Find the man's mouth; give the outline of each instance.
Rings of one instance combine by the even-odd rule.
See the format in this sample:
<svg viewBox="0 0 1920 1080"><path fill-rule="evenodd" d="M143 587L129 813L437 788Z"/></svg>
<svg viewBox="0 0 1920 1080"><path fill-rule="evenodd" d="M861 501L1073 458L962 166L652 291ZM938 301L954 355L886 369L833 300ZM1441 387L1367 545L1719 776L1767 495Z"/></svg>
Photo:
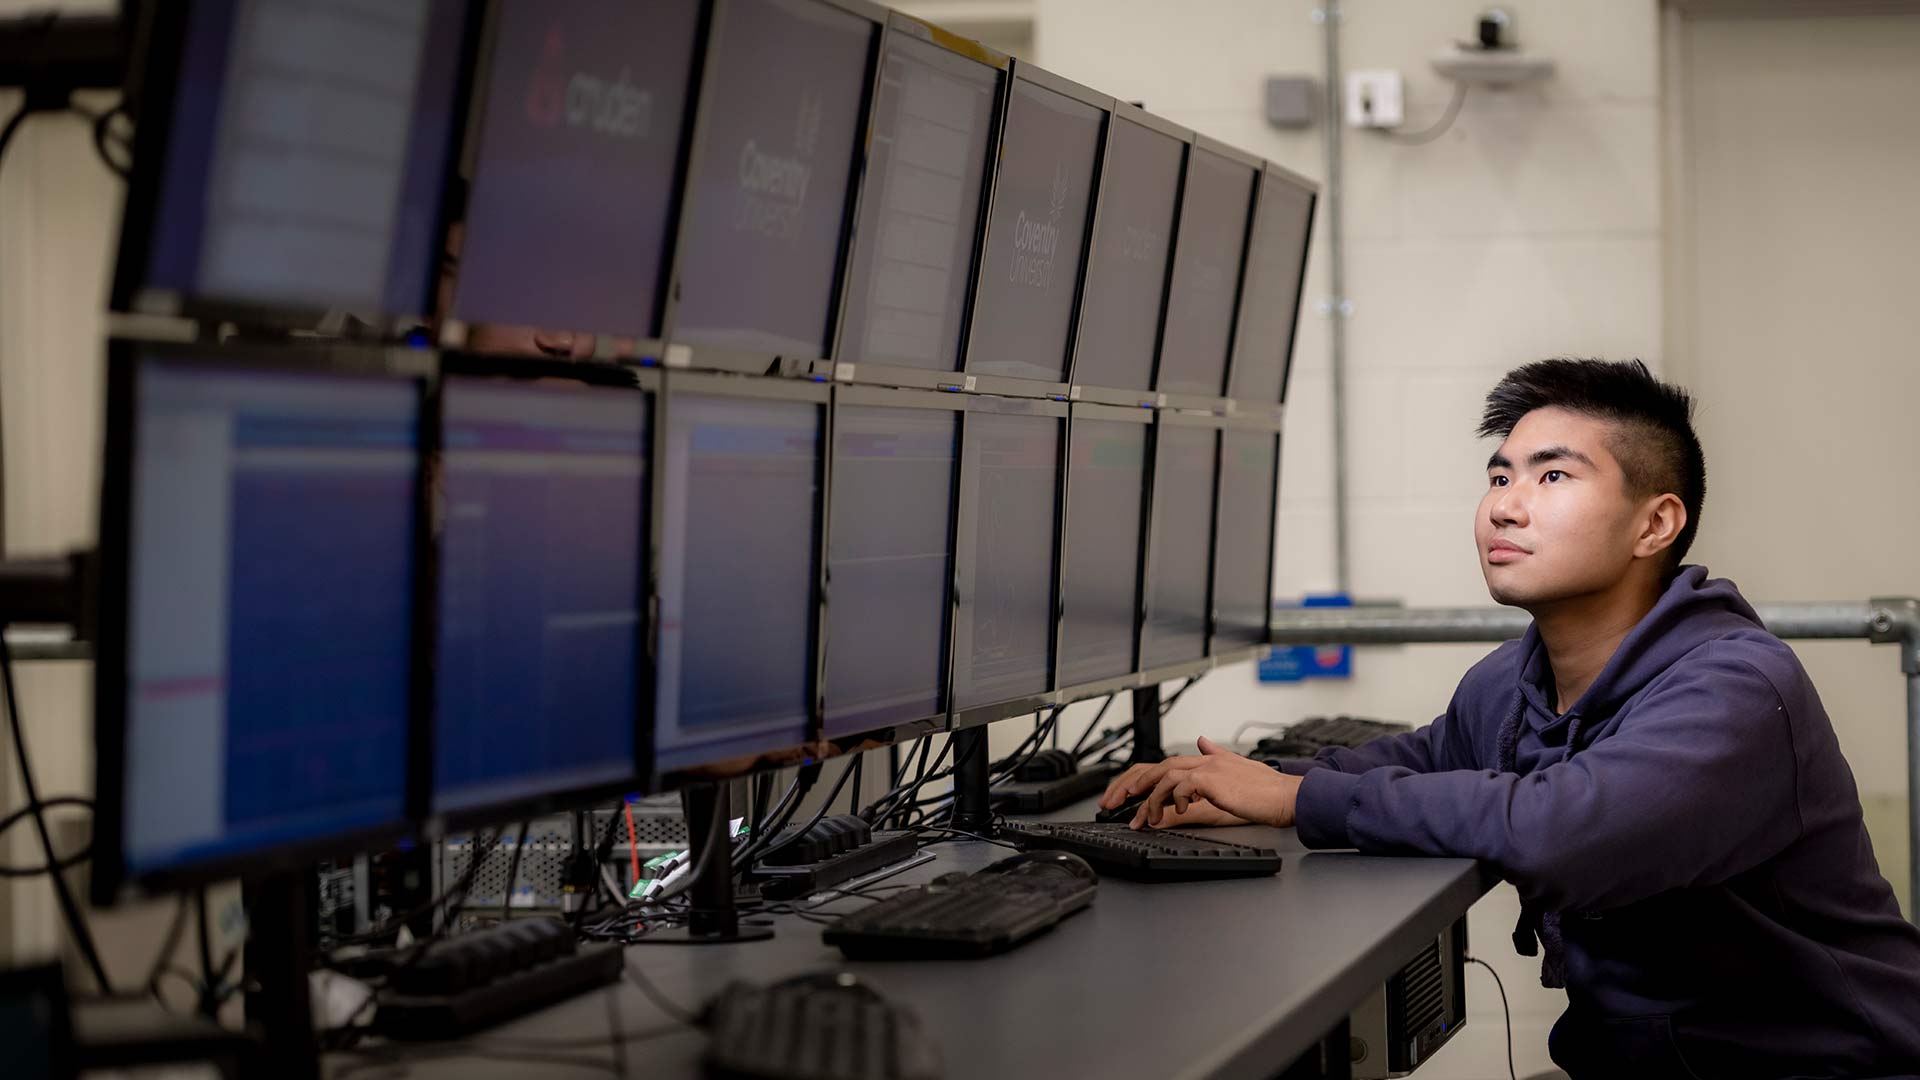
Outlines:
<svg viewBox="0 0 1920 1080"><path fill-rule="evenodd" d="M1494 564L1504 564L1516 561L1528 556L1532 553L1510 541L1502 539L1496 539L1489 545L1487 553L1487 561Z"/></svg>

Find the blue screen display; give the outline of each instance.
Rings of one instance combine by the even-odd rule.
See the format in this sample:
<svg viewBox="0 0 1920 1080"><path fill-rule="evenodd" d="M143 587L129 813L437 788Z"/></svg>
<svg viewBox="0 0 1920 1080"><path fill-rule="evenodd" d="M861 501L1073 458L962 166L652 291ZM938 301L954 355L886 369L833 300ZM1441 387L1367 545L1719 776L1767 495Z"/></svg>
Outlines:
<svg viewBox="0 0 1920 1080"><path fill-rule="evenodd" d="M434 810L445 811L550 795L634 776L641 634L641 554L645 544L648 426L647 398L639 390L451 376L443 389L442 519L437 640Z"/></svg>
<svg viewBox="0 0 1920 1080"><path fill-rule="evenodd" d="M124 831L127 863L138 873L399 823L404 818L411 688L419 395L415 381L372 376L215 371L148 361L138 381L130 562Z"/></svg>

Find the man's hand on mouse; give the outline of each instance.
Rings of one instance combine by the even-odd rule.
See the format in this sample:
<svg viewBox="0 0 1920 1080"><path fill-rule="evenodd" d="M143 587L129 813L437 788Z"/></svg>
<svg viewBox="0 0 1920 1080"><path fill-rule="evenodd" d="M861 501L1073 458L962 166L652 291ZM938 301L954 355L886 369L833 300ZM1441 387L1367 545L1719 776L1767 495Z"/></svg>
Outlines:
<svg viewBox="0 0 1920 1080"><path fill-rule="evenodd" d="M1144 792L1149 795L1131 822L1132 828L1184 825L1259 823L1280 827L1292 827L1300 778L1274 770L1263 763L1231 752L1206 739L1199 739L1200 755L1169 758L1159 763L1134 765L1111 783L1099 804L1109 810ZM1228 820L1206 820L1217 816Z"/></svg>

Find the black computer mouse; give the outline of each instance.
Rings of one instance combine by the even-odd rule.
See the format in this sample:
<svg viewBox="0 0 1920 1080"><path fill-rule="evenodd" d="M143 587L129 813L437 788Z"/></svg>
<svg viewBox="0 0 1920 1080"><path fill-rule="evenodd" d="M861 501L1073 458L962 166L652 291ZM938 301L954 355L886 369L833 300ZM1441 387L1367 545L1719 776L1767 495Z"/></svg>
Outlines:
<svg viewBox="0 0 1920 1080"><path fill-rule="evenodd" d="M983 869L981 873L1000 873L1018 876L1069 876L1097 882L1097 875L1091 866L1079 856L1069 852L1054 850L1029 850L998 861Z"/></svg>
<svg viewBox="0 0 1920 1080"><path fill-rule="evenodd" d="M1101 823L1115 823L1126 824L1130 823L1138 810L1147 800L1151 793L1144 793L1130 798L1112 810L1102 809L1095 814L1095 821Z"/></svg>

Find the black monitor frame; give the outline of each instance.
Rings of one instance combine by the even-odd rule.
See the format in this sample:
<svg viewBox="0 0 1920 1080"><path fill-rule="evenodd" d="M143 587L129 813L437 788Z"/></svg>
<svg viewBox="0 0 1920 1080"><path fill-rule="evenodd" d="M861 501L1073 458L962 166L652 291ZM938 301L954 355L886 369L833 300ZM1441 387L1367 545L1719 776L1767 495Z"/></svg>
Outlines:
<svg viewBox="0 0 1920 1080"><path fill-rule="evenodd" d="M1061 358L1062 377L1058 380L1039 380L1001 375L982 374L973 370L972 343L980 318L981 265L990 237L992 214L997 197L1007 123L1014 96L1014 82L1025 82L1095 108L1103 113L1095 156L1095 170L1103 170L1116 99L1015 58L1010 63L1010 77L1001 96L993 138L992 171L982 203L980 230L976 243L974 271L966 309L966 331L961 345L962 385L966 392L1014 397L1037 397L1062 402L1070 400L1071 364L1076 345L1087 262L1097 220L1098 197L1104 173L1098 171L1089 180L1088 208L1071 295L1067 338Z"/></svg>
<svg viewBox="0 0 1920 1080"><path fill-rule="evenodd" d="M664 329L693 146L693 134L700 106L715 0L695 0L699 5L689 79L667 213L667 223L654 306L647 316L651 333L640 336L610 334L583 327L539 328L594 332L593 358L656 367L661 364L667 347ZM484 136L486 113L492 104L490 86L502 15L500 3L489 3L484 18L473 20L482 23L464 131L459 141L457 167L453 172L459 192L469 194ZM456 318L449 307L436 330L439 348L472 357L480 354L468 347L468 333L475 324ZM448 199L444 214L448 224L466 224L468 198ZM454 297L458 296L459 265L454 266Z"/></svg>
<svg viewBox="0 0 1920 1080"><path fill-rule="evenodd" d="M1108 124L1130 123L1172 138L1183 144L1181 166L1175 194L1175 213L1170 225L1166 263L1163 269L1154 339L1151 349L1154 370L1150 372L1148 389L1126 389L1085 383L1080 365L1080 318L1084 316L1085 270L1091 268L1102 213L1112 140L1111 136L1103 140L1100 164L1100 185L1095 195L1093 216L1088 227L1088 247L1084 260L1081 303L1077 304L1069 373L1070 400L1125 406L1157 407L1165 404L1164 398L1151 388L1157 381L1157 364L1164 331L1177 242L1179 213L1184 197L1187 164L1197 133L1127 102L1116 101Z"/></svg>
<svg viewBox="0 0 1920 1080"><path fill-rule="evenodd" d="M867 147L871 146L880 79L884 71L888 50L895 35L904 35L999 72L987 135L989 150L982 172L983 193L976 212L967 271L968 282L976 281L983 250L991 190L998 163L998 150L1011 81L1009 77L1010 57L913 17L891 11L881 38L881 51L874 64L873 90L867 103L867 116L861 139L862 154L853 177L854 201L848 211L848 230L841 268L842 279L838 285L831 358L812 365L815 376L828 376L839 382L868 383L897 387L950 391L966 389L964 377L965 343L973 309L974 287L967 287L957 334L956 368L944 372L892 364L843 362L840 358L847 312L852 254L859 241L858 223L869 177Z"/></svg>
<svg viewBox="0 0 1920 1080"><path fill-rule="evenodd" d="M1214 519L1210 521L1206 548L1208 565L1205 595L1210 608L1213 593L1214 573L1214 553L1219 491L1220 416L1213 414L1185 411L1164 410L1156 412L1149 470L1149 505L1144 527L1147 533L1141 557L1140 607L1136 640L1140 685L1150 685L1172 679L1195 676L1217 665L1211 653L1213 630L1210 613L1203 636L1203 657L1150 668L1145 667L1145 638L1148 621L1152 613L1152 555L1159 538L1153 511L1159 504L1162 495L1161 434L1170 428L1202 428L1213 432L1214 476L1209 506Z"/></svg>
<svg viewBox="0 0 1920 1080"><path fill-rule="evenodd" d="M966 395L966 412L961 419L960 467L956 485L954 580L952 611L949 633L948 730L958 731L1038 711L1058 703L1057 666L1049 674L1046 691L959 709L954 700L955 668L961 646L958 620L961 595L972 594L975 581L971 522L963 519L964 494L970 473L967 463L967 449L973 436L969 418L975 414L1042 416L1059 420L1055 502L1052 519L1056 534L1052 550L1052 596L1048 651L1050 665L1057 659L1059 620L1058 596L1061 566L1059 537L1065 503L1065 478L1068 448L1067 435L1068 404L1059 401Z"/></svg>
<svg viewBox="0 0 1920 1080"><path fill-rule="evenodd" d="M864 18L874 25L867 52L865 86L860 105L847 188L843 203L827 322L828 341L824 345L825 356L793 355L687 343L677 340L679 302L683 287L684 257L690 234L689 196L699 181L700 159L710 125L719 50L723 44L725 18L733 0L710 0L693 93L696 111L689 129L679 187L684 197L676 200L674 228L659 323L662 365L666 368L823 379L828 376L815 373L836 350L839 318L851 250L851 236L867 150L867 140L880 72L879 62L889 21L889 9L870 0L807 0L812 3Z"/></svg>
<svg viewBox="0 0 1920 1080"><path fill-rule="evenodd" d="M1209 607L1208 654L1217 666L1260 657L1271 642L1272 598L1277 577L1276 562L1273 555L1278 539L1278 521L1280 468L1283 462L1283 426L1279 418L1270 415L1236 414L1218 419L1221 438L1217 440L1215 494L1213 504L1213 537L1210 557L1216 566L1209 579ZM1274 465L1274 484L1265 518L1269 523L1265 549L1268 553L1265 581L1268 609L1267 628L1261 643L1225 652L1221 651L1217 637L1219 605L1218 596L1218 558L1222 517L1221 502L1224 492L1225 434L1237 431L1251 431L1270 435Z"/></svg>
<svg viewBox="0 0 1920 1080"><path fill-rule="evenodd" d="M643 614L635 663L637 680L634 722L634 759L628 775L617 779L436 813L431 810L437 754L439 610L439 586L446 515L442 512L440 491L429 491L428 520L434 521L427 615L432 634L427 646L423 679L428 700L423 719L429 750L420 766L426 777L425 836L439 836L576 809L640 790L648 778L644 766L651 732L655 673L650 643L652 639L651 567L645 561L653 550L645 541L635 558L643 560L637 578L636 609ZM629 391L645 395L648 429L647 489L640 496L649 532L653 526L656 463L650 455L660 445L654 433L660 414L660 372L602 363L445 353L427 406L434 419L436 438L430 461L434 477L444 476L444 390L447 377L529 381L558 380L615 391Z"/></svg>
<svg viewBox="0 0 1920 1080"><path fill-rule="evenodd" d="M905 741L947 730L952 704L953 664L956 646L954 638L957 616L958 538L960 534L961 452L969 399L961 394L925 390L843 385L833 388L833 413L843 406L870 406L952 412L957 414L959 430L955 448L955 463L949 502L948 552L950 564L947 586L946 621L947 647L940 692L942 707L930 714L830 739L827 744L827 753L836 755ZM818 711L824 731L827 656L832 647L828 614L832 591L827 576L827 557L833 529L830 491L826 491L822 517L825 535L821 538L821 608L817 686L819 690ZM833 475L832 441L828 445L828 483ZM837 434L837 416L833 422Z"/></svg>
<svg viewBox="0 0 1920 1080"><path fill-rule="evenodd" d="M1054 667L1056 673L1063 671L1063 632L1066 613L1066 580L1069 502L1073 498L1071 459L1073 428L1081 419L1133 423L1151 429L1156 417L1152 410L1078 401L1070 409L1063 466L1062 495L1057 531ZM1151 523L1148 495L1153 473L1153 433L1149 429L1148 446L1141 491L1141 524L1134 582L1136 597L1133 614L1132 655L1129 674L1059 687L1058 699L1061 704L1145 686L1139 667L1148 533Z"/></svg>
<svg viewBox="0 0 1920 1080"><path fill-rule="evenodd" d="M821 684L824 662L825 611L821 602L825 571L825 520L831 501L829 464L833 442L832 387L820 381L745 377L729 374L678 370L664 372L653 418L652 487L645 568L648 592L647 669L651 674L645 707L655 722L642 725L641 759L648 792L661 792L693 784L733 778L784 767L810 763L820 756L819 734L823 726ZM816 451L816 527L811 540L813 565L808 680L804 695L808 705L807 730L802 744L753 756L751 760L731 759L664 771L659 767L656 736L663 592L664 519L669 419L675 400L690 397L813 403L822 416Z"/></svg>
<svg viewBox="0 0 1920 1080"><path fill-rule="evenodd" d="M1277 419L1282 416L1298 334L1301 304L1319 199L1319 186L1306 177L1269 161L1256 179L1253 209L1248 228L1242 271L1242 281L1236 307L1235 325L1225 384L1227 392L1231 394L1236 366L1240 359L1242 335L1250 301L1257 303L1259 299L1247 296L1246 287L1254 257L1253 246L1260 234L1264 214L1272 209L1262 197L1268 180L1304 191L1308 197L1307 226L1300 249L1296 290L1290 299L1292 316L1287 325L1287 340L1281 356L1281 391L1279 401L1267 402L1237 398L1233 400L1232 410Z"/></svg>
<svg viewBox="0 0 1920 1080"><path fill-rule="evenodd" d="M1180 256L1178 232L1170 262L1168 295L1163 302L1163 317L1154 375L1157 404L1163 407L1203 410L1219 414L1227 411L1225 394L1230 383L1231 363L1237 342L1238 317L1245 279L1259 182L1267 163L1262 159L1205 135L1196 134L1188 154L1187 167L1189 176L1196 156L1200 152L1211 153L1250 169L1249 183L1252 189L1246 219L1241 224L1241 251L1234 278L1233 318L1229 333L1220 383L1216 393L1199 395L1161 390L1165 360L1165 309L1171 302L1171 286L1178 268ZM1189 185L1183 178L1180 220L1184 222Z"/></svg>
<svg viewBox="0 0 1920 1080"><path fill-rule="evenodd" d="M322 858L391 844L411 834L428 805L428 707L430 700L432 549L426 499L432 481L430 448L438 445L437 415L427 407L435 376L432 352L395 347L314 343L291 348L154 342L114 337L108 344L105 438L100 513L100 614L94 661L95 789L94 840L90 892L95 906L109 906L124 898L158 894L219 880L298 867ZM419 407L414 525L413 582L406 794L400 819L383 825L289 843L264 852L222 856L174 868L136 873L127 866L124 846L130 581L138 393L144 355L213 372L307 372L376 375L414 383Z"/></svg>
<svg viewBox="0 0 1920 1080"><path fill-rule="evenodd" d="M232 323L240 327L264 332L311 331L331 312L326 308L261 303L147 291L145 283L154 232L160 222L160 204L187 29L199 0L139 4L140 20L134 36L127 99L135 124L133 153L109 297L110 310L135 316L135 321L181 319L204 324ZM452 196L463 150L484 19L469 9L464 18L452 96L453 106L438 192L434 229L435 250L427 261L423 294L431 307L444 262L444 245L454 209ZM377 330L383 339L398 340L417 329L431 326L435 311L385 313Z"/></svg>

